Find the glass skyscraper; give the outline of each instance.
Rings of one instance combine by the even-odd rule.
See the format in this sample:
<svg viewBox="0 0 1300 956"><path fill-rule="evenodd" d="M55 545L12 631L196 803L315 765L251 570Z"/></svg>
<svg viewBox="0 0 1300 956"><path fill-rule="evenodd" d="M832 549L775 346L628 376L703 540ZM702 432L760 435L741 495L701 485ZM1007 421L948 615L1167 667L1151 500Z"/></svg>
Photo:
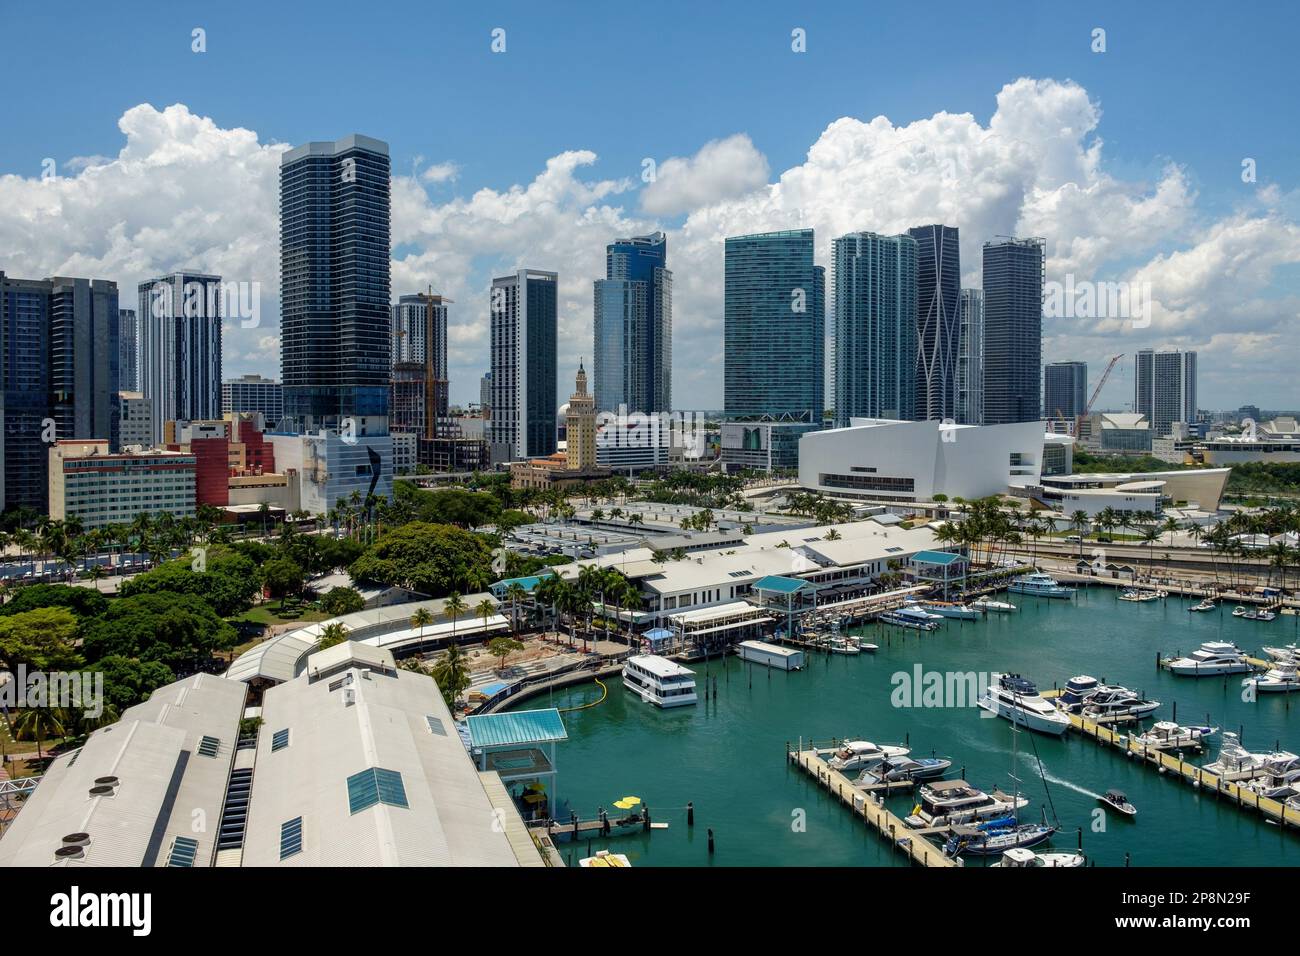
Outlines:
<svg viewBox="0 0 1300 956"><path fill-rule="evenodd" d="M984 326L984 302L983 291L979 289L962 289L961 294L961 326L958 353L957 376L958 406L957 423L976 425L983 424L983 366Z"/></svg>
<svg viewBox="0 0 1300 956"><path fill-rule="evenodd" d="M138 284L139 332L137 350L139 357L138 389L152 404L153 443L162 444L166 421L210 421L221 417L223 292L221 276L189 272L177 272Z"/></svg>
<svg viewBox="0 0 1300 956"><path fill-rule="evenodd" d="M1005 238L984 243L982 271L984 299L984 424L999 424L1040 420L1040 396L1042 317L1046 241L1040 238Z"/></svg>
<svg viewBox="0 0 1300 956"><path fill-rule="evenodd" d="M916 411L917 381L918 242L909 235L886 236L861 231L835 239L832 248L833 271L834 395L835 425L844 428L852 417L913 420Z"/></svg>
<svg viewBox="0 0 1300 956"><path fill-rule="evenodd" d="M281 232L281 369L286 424L303 431L338 428L345 418L358 419L357 430L379 435L386 427L390 374L390 164L387 143L354 133L335 142L312 142L282 154L280 176Z"/></svg>
<svg viewBox="0 0 1300 956"><path fill-rule="evenodd" d="M650 413L671 410L672 315L672 274L666 267L666 237L663 233L617 240L607 247L606 278L594 282L594 317L593 388L597 410L616 411L624 404L629 411Z"/></svg>
<svg viewBox="0 0 1300 956"><path fill-rule="evenodd" d="M727 238L725 242L724 289L724 411L729 418L768 419L804 422L820 427L825 405L825 269L814 264L814 229L802 229Z"/></svg>
<svg viewBox="0 0 1300 956"><path fill-rule="evenodd" d="M492 460L497 462L551 455L557 449L557 349L558 273L524 269L515 274L494 279L490 292L491 416L487 424Z"/></svg>
<svg viewBox="0 0 1300 956"><path fill-rule="evenodd" d="M1043 416L1052 419L1074 419L1084 414L1087 401L1087 364L1078 360L1046 364L1043 374Z"/></svg>
<svg viewBox="0 0 1300 956"><path fill-rule="evenodd" d="M919 420L955 421L957 416L957 368L960 332L960 277L959 232L957 228L941 225L927 225L910 229L909 234L917 243L917 330L915 418Z"/></svg>
<svg viewBox="0 0 1300 956"><path fill-rule="evenodd" d="M1197 418L1197 352L1189 351L1143 349L1135 355L1135 395L1134 410L1147 417L1154 437L1167 437L1171 432L1173 422L1195 422Z"/></svg>

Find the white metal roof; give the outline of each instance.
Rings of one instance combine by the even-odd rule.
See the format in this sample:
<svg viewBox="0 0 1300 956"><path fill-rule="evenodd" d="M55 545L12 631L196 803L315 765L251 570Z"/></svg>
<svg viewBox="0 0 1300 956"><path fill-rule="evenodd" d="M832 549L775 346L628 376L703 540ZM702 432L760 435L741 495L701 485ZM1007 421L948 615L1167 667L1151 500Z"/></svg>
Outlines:
<svg viewBox="0 0 1300 956"><path fill-rule="evenodd" d="M628 658L628 662L636 665L647 672L659 678L685 675L694 676L693 671L668 659L654 655L638 655Z"/></svg>

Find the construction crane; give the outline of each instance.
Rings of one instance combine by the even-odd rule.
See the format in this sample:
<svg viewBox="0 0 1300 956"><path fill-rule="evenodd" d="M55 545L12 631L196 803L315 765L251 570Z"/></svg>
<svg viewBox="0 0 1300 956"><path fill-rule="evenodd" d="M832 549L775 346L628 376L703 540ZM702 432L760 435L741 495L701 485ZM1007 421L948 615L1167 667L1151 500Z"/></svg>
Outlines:
<svg viewBox="0 0 1300 956"><path fill-rule="evenodd" d="M1111 358L1098 383L1087 403L1083 412L1084 416L1089 415L1093 406L1117 363L1124 357L1122 353Z"/></svg>

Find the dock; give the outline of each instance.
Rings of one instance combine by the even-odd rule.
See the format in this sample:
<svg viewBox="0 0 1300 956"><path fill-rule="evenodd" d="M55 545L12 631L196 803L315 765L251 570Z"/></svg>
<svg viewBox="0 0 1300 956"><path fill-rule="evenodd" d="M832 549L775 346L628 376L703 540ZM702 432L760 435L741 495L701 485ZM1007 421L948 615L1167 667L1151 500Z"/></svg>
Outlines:
<svg viewBox="0 0 1300 956"><path fill-rule="evenodd" d="M1129 756L1200 789L1214 790L1215 795L1230 800L1240 809L1257 812L1282 827L1300 827L1300 811L1287 808L1284 802L1264 797L1233 782L1220 779L1217 775L1165 751L1148 749L1133 743L1128 737L1103 724L1071 714L1068 719L1076 730L1100 744L1117 748Z"/></svg>
<svg viewBox="0 0 1300 956"><path fill-rule="evenodd" d="M822 755L831 751L787 749L787 759L811 776L897 849L905 853L913 863L926 867L944 868L962 866L962 861L947 857L940 848L925 838L927 831L908 828L903 820L883 806L883 797L878 796L879 791L888 792L897 789L910 789L915 785L909 781L880 784L865 788L853 783L846 775L830 767ZM1300 814L1296 814L1296 820L1300 824Z"/></svg>

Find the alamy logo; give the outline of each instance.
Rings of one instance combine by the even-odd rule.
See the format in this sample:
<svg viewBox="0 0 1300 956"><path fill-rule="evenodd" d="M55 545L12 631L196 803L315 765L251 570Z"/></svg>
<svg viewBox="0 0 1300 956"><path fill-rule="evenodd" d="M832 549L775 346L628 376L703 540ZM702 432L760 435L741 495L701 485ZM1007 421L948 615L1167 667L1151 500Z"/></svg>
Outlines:
<svg viewBox="0 0 1300 956"><path fill-rule="evenodd" d="M150 935L151 929L151 893L83 893L74 884L68 893L56 893L51 898L50 926L62 928L91 927L129 927L137 937Z"/></svg>
<svg viewBox="0 0 1300 956"><path fill-rule="evenodd" d="M25 663L20 663L6 682L0 685L0 704L10 709L23 708L76 708L84 710L88 717L97 718L103 713L104 685L104 672L54 672L28 671Z"/></svg>

